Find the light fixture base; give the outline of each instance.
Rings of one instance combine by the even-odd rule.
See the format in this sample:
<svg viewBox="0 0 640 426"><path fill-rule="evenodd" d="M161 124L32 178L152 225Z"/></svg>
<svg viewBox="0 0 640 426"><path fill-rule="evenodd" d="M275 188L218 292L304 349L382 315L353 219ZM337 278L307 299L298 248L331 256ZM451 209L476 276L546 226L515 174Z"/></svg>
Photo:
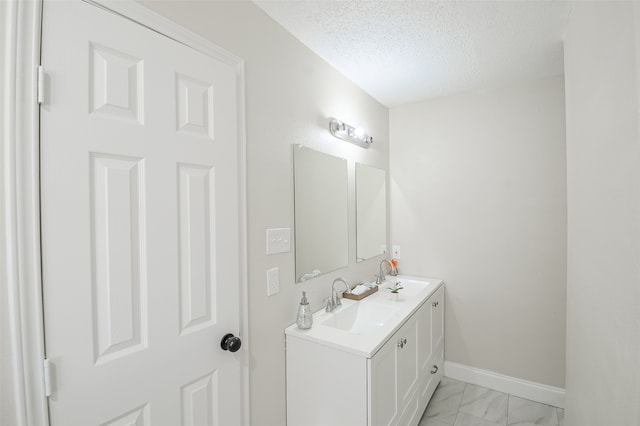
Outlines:
<svg viewBox="0 0 640 426"><path fill-rule="evenodd" d="M335 137L357 145L368 149L373 142L373 138L366 133L363 129L352 126L334 118L330 119L329 127L331 134Z"/></svg>

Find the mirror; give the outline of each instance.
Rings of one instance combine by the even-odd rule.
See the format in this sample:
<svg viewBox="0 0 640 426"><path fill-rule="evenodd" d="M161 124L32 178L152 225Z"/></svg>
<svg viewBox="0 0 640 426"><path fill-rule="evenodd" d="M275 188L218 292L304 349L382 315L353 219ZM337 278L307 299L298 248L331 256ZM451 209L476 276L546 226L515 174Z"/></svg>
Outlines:
<svg viewBox="0 0 640 426"><path fill-rule="evenodd" d="M386 192L386 171L362 164L356 162L356 221L357 263L375 256L386 253L387 243Z"/></svg>
<svg viewBox="0 0 640 426"><path fill-rule="evenodd" d="M293 145L294 169L295 243L296 282L304 281L319 275L330 272L348 265L348 173L347 160L323 153L298 145Z"/></svg>

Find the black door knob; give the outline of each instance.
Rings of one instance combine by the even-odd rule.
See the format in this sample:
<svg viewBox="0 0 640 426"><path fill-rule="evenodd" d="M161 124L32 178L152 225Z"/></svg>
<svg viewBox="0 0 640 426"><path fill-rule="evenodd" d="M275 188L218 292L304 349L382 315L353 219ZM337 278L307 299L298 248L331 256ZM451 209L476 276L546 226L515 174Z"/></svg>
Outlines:
<svg viewBox="0 0 640 426"><path fill-rule="evenodd" d="M230 333L224 336L221 341L220 345L223 350L228 350L231 352L235 352L239 350L241 346L241 338L237 337Z"/></svg>

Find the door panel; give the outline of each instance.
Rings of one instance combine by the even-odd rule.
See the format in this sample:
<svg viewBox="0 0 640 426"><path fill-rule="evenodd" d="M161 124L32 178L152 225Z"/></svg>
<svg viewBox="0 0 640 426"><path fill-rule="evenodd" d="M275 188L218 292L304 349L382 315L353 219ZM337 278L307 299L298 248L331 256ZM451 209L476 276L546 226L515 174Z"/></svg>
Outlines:
<svg viewBox="0 0 640 426"><path fill-rule="evenodd" d="M41 144L43 284L47 356L56 367L56 393L50 398L51 426L120 425L236 425L241 423L241 354L220 350L219 340L227 333L240 333L238 155L236 87L236 68L192 49L115 14L80 1L44 1L42 62L50 81L49 102L41 108Z"/></svg>
<svg viewBox="0 0 640 426"><path fill-rule="evenodd" d="M417 314L418 338L418 356L419 376L421 379L429 375L428 370L430 370L430 360L432 356L432 349L431 310L431 303L424 303L420 308Z"/></svg>
<svg viewBox="0 0 640 426"><path fill-rule="evenodd" d="M91 232L93 236L92 261L94 271L92 283L93 299L92 310L93 314L95 361L101 363L147 347L147 330L145 318L146 303L141 296L147 291L142 261L144 257L144 224L141 220L144 216L144 206L141 201L145 186L144 179L144 167L141 159L121 156L108 156L91 154L90 161L91 202Z"/></svg>
<svg viewBox="0 0 640 426"><path fill-rule="evenodd" d="M417 316L413 315L402 327L397 334L403 343L400 347L396 346L397 356L397 395L399 407L404 407L407 403L414 393L414 389L417 384L419 376L418 355L418 335Z"/></svg>
<svg viewBox="0 0 640 426"><path fill-rule="evenodd" d="M186 333L213 325L217 322L215 306L216 294L216 287L215 276L210 272L215 271L215 216L212 214L214 210L215 190L214 170L210 168L196 165L178 164L178 180L179 206L178 210L180 245L179 249L180 267L180 287L181 333Z"/></svg>
<svg viewBox="0 0 640 426"><path fill-rule="evenodd" d="M397 411L398 403L397 380L397 354L395 342L397 336L397 332L391 338L369 361L370 387L371 394L369 400L370 426L388 426L397 422L398 413Z"/></svg>
<svg viewBox="0 0 640 426"><path fill-rule="evenodd" d="M432 304L431 318L432 328L432 348L434 349L442 344L444 337L444 286L441 286L430 299Z"/></svg>

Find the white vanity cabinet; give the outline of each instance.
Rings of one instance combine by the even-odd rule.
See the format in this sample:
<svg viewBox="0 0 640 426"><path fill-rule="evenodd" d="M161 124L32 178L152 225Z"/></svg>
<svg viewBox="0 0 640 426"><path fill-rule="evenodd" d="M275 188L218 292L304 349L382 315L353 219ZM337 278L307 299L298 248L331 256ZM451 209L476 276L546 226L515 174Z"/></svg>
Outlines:
<svg viewBox="0 0 640 426"><path fill-rule="evenodd" d="M295 332L287 333L287 426L323 425L368 426L416 426L443 374L444 287L440 283L405 316L398 319L398 325L368 354L299 337Z"/></svg>

